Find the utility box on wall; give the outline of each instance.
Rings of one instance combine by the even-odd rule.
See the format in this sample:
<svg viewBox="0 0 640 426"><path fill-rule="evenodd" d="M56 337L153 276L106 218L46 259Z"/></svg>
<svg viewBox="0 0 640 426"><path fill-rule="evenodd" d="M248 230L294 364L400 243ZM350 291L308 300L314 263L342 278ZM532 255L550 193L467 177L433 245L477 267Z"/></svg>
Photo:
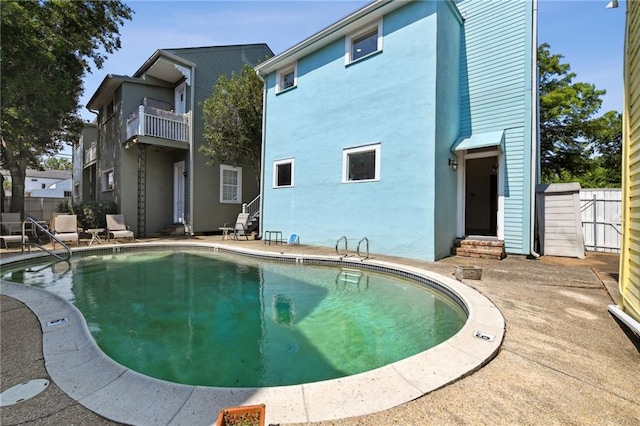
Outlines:
<svg viewBox="0 0 640 426"><path fill-rule="evenodd" d="M538 232L542 254L546 255L585 258L585 250L580 209L580 183L560 183L562 184L537 185L537 214Z"/></svg>

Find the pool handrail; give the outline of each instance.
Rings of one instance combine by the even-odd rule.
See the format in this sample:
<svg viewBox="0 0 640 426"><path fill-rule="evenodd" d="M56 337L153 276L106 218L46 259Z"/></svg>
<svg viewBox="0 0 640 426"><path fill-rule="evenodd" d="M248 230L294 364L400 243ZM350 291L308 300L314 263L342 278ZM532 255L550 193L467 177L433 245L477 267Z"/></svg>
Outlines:
<svg viewBox="0 0 640 426"><path fill-rule="evenodd" d="M32 217L28 216L22 224L22 235L25 236L25 225L27 221L28 221L35 225L39 229L49 236L49 237L57 242L65 249L67 254L66 258L64 258L58 254L52 251L47 249L41 245L37 242L33 243L33 242L26 243L30 246L35 246L62 261L68 261L71 257L72 253L70 247L68 246L58 238L51 232ZM23 253L24 251L24 243L23 245Z"/></svg>

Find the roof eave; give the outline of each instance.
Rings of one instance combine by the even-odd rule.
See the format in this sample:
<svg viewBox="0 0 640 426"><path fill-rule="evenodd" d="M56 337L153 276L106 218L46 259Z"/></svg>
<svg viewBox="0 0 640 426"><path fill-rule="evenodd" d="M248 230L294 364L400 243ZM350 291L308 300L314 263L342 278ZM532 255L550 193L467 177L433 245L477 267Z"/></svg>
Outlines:
<svg viewBox="0 0 640 426"><path fill-rule="evenodd" d="M376 0L308 38L279 54L262 63L255 68L258 73L264 76L276 70L280 64L292 62L330 43L354 30L353 23L367 16L372 21L379 18L390 11L400 7L407 3L403 1L385 0Z"/></svg>

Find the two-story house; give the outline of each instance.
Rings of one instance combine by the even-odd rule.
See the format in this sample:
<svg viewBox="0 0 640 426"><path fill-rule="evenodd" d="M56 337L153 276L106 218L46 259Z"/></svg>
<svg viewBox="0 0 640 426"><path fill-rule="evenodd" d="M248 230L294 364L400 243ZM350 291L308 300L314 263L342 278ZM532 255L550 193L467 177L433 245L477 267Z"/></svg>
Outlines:
<svg viewBox="0 0 640 426"><path fill-rule="evenodd" d="M92 200L111 200L117 204L127 223L138 236L157 235L173 224L189 233L215 232L224 222L234 222L243 204L249 202L260 193L252 170L240 164L207 164L207 159L198 149L205 143L202 104L211 94L220 75L231 76L234 71L239 72L244 64L255 65L274 55L266 44L251 44L157 50L132 76L107 75L86 106L98 117L86 126L74 151L74 203L80 203Z"/></svg>
<svg viewBox="0 0 640 426"><path fill-rule="evenodd" d="M405 1L381 0L371 3L255 68L265 82L262 200L261 229L297 233L305 243L333 247L342 236L347 237L350 249L367 236L372 252L430 260L447 257L460 238L467 238L455 253L502 258L505 252L528 255L533 249L533 205L538 156L536 138L536 0L443 0Z"/></svg>

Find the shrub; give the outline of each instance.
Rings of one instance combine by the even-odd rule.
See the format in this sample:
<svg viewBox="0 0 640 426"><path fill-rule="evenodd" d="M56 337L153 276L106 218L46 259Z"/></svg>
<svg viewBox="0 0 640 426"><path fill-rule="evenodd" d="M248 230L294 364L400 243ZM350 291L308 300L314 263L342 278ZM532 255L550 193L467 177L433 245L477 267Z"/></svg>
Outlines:
<svg viewBox="0 0 640 426"><path fill-rule="evenodd" d="M101 228L106 228L106 214L117 214L117 205L111 201L90 201L80 205L72 206L72 213L77 215L79 226L84 229Z"/></svg>

